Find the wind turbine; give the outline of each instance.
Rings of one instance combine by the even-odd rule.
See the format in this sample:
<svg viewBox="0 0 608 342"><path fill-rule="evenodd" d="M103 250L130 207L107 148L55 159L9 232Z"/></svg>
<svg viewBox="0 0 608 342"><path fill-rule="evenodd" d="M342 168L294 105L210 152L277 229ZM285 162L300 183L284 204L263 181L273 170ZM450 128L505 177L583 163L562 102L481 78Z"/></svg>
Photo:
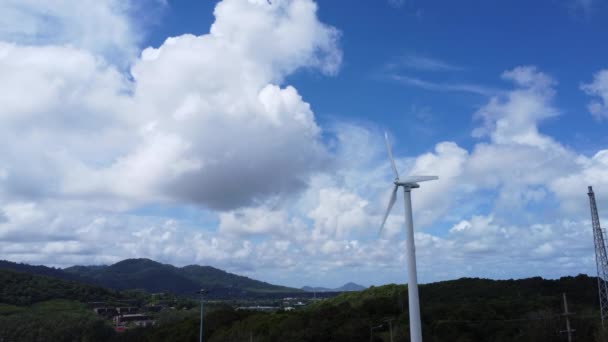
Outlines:
<svg viewBox="0 0 608 342"><path fill-rule="evenodd" d="M424 181L437 180L438 176L410 176L401 181L395 163L393 159L392 152L387 133L385 131L385 140L389 158L395 176L394 183L394 187L389 201L387 210L384 216L380 229L379 234L381 234L389 214L396 200L398 188L402 186L404 191L405 213L407 248L408 284L408 294L410 329L410 340L413 342L422 342L421 324L420 315L419 300L417 280L416 263L415 250L411 196L411 190L420 187L418 183Z"/></svg>

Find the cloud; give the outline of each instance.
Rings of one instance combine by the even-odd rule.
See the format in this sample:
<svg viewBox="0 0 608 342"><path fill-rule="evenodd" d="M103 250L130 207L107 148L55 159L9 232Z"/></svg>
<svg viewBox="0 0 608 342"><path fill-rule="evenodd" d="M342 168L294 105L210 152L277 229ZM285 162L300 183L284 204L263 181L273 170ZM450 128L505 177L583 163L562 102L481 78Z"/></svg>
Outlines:
<svg viewBox="0 0 608 342"><path fill-rule="evenodd" d="M264 235L268 236L273 235L287 235L293 232L293 223L289 223L289 216L287 212L283 210L276 210L266 207L256 207L252 208L244 208L228 212L220 213L219 218L220 220L218 228L219 232L240 237L245 236Z"/></svg>
<svg viewBox="0 0 608 342"><path fill-rule="evenodd" d="M409 54L400 57L394 62L388 64L386 68L393 69L403 68L424 71L436 71L440 72L451 71L460 71L465 69L460 66L454 65L440 59L419 55L413 54Z"/></svg>
<svg viewBox="0 0 608 342"><path fill-rule="evenodd" d="M21 198L30 200L57 196L62 193L62 179L67 175L69 170L83 162L101 165L108 163L118 154L123 152L132 139L127 119L123 114L130 100L125 94L131 88L124 76L113 67L85 50L60 46L26 46L10 43L0 42L0 71L4 75L0 81L0 90L4 95L0 100L0 107L4 108L0 121L0 153L4 162L3 175L0 180L3 186L0 195Z"/></svg>
<svg viewBox="0 0 608 342"><path fill-rule="evenodd" d="M596 191L596 196L599 202L608 200L608 195L606 189L608 189L608 149L603 149L590 158L580 156L577 160L578 168L567 173L564 173L553 179L550 184L550 188L560 199L563 207L568 212L575 212L586 211L588 208L588 201L586 192L587 186L593 186Z"/></svg>
<svg viewBox="0 0 608 342"><path fill-rule="evenodd" d="M223 1L215 9L216 20L212 25L210 34L197 37L189 35L168 39L161 47L144 49L141 59L133 66L132 71L136 84L134 99L145 124L154 123L150 144L156 144L157 132L178 141L179 150L169 152L167 163L158 166L157 188L175 198L200 203L214 208L227 209L250 204L269 195L290 194L304 186L310 173L323 167L327 153L320 140L320 130L308 105L293 87L282 88L272 83L281 81L285 76L302 67L318 68L327 73L335 73L340 62L336 30L319 22L316 16L316 5L310 1L296 1L280 2L273 6L240 1ZM109 171L109 176L133 172L136 179L140 171L127 166L127 170ZM175 173L170 167L179 162L190 166ZM133 164L149 173L149 168L138 162ZM140 148L143 154L148 152L149 145L144 143ZM139 158L137 152L125 158ZM155 188L146 184L145 189Z"/></svg>
<svg viewBox="0 0 608 342"><path fill-rule="evenodd" d="M559 111L554 105L555 92L554 87L556 83L552 78L531 66L522 66L503 73L503 79L509 80L515 83L515 88L501 97L493 97L474 114L476 118L482 120L483 124L472 132L475 137L490 137L490 143L478 143L474 148L467 166L467 173L477 187L499 189L494 210L502 211L503 216L514 210L525 212L529 204L536 207L535 213L525 220L543 219L543 210L548 215L557 215L554 209L543 207L542 202L550 203L554 200L570 214L577 213L578 217L587 213L583 208L585 189L584 183L599 181L597 173L601 173L587 157L576 153L539 131L539 126L546 120L559 116ZM577 179L577 186L565 186L572 183L571 179ZM573 205L572 201L578 201L578 205ZM583 202L579 202L582 194Z"/></svg>
<svg viewBox="0 0 608 342"><path fill-rule="evenodd" d="M404 75L392 74L389 78L404 84L420 88L431 91L452 92L459 92L472 93L480 95L489 96L497 93L498 90L488 87L475 84L463 83L446 83L430 81L415 77Z"/></svg>
<svg viewBox="0 0 608 342"><path fill-rule="evenodd" d="M491 216L473 216L469 219L460 221L450 229L449 235L444 239L459 249L448 250L448 254L455 259L463 258L474 270L485 269L487 273L489 265L494 265L494 277L505 278L509 273L516 272L510 265L524 263L535 272L540 272L542 265L550 260L556 261L556 270L555 274L576 273L581 266L591 269L593 264L593 258L586 257L576 262L576 255L585 255L592 245L592 234L591 229L579 229L581 222L563 221L550 224L516 225L501 225ZM525 235L525 239L520 238Z"/></svg>
<svg viewBox="0 0 608 342"><path fill-rule="evenodd" d="M433 81L415 76L407 75L403 71L410 72L452 72L465 70L465 68L460 66L449 63L443 60L427 56L412 54L408 54L399 57L390 62L385 65L379 75L383 79L389 79L407 85L431 91L450 92L459 92L472 93L487 96L497 95L500 91L491 87L465 82L460 83Z"/></svg>
<svg viewBox="0 0 608 342"><path fill-rule="evenodd" d="M2 209L4 218L0 223L0 240L6 243L33 242L38 242L53 243L61 241L69 241L73 239L73 234L71 234L65 229L66 221L70 220L69 218L51 214L46 211L35 203L31 202L16 202L5 205Z"/></svg>
<svg viewBox="0 0 608 342"><path fill-rule="evenodd" d="M587 94L594 97L599 97L599 100L595 100L589 103L588 108L589 111L596 120L600 121L604 119L608 119L608 70L601 70L595 74L593 82L581 85L581 89Z"/></svg>
<svg viewBox="0 0 608 342"><path fill-rule="evenodd" d="M324 240L328 238L345 238L352 235L357 232L374 224L369 215L366 209L368 202L357 195L344 189L334 188L322 188L318 193L318 206L308 213L308 217L313 220L314 224L313 235L313 239Z"/></svg>
<svg viewBox="0 0 608 342"><path fill-rule="evenodd" d="M555 118L560 114L554 103L556 81L533 66L522 66L503 72L502 78L514 83L513 89L491 97L473 116L483 124L473 131L473 136L482 139L488 137L489 141L478 141L469 152L452 142L437 143L435 153L419 156L409 172L420 174L431 174L440 173L440 181L425 183L413 205L418 206L417 220L424 225L434 224L436 218L448 215L456 210L458 217L469 211L477 212L484 201L491 200L492 206L487 209L495 211L497 220L506 220L510 222L544 220L557 213L546 204L555 201L570 214L585 215L585 191L587 183L602 186L604 177L603 150L591 158L576 153L540 131L539 127L544 121ZM514 211L528 212L530 206L535 207L533 211L519 216L518 221L507 216ZM459 195L474 202L470 205L462 205L457 209L454 204L463 202ZM431 202L437 209L435 215L424 215ZM489 190L493 192L490 198L481 197L478 201L473 198Z"/></svg>
<svg viewBox="0 0 608 342"><path fill-rule="evenodd" d="M494 142L498 144L505 144L512 143L542 147L553 144L553 140L538 133L537 126L540 121L558 115L558 111L551 104L554 94L553 86L554 82L549 76L536 70L534 66L523 66L503 73L503 79L512 81L519 87L515 90L510 92L503 97L495 96L490 99L489 103L478 110L475 116L483 121L484 125L474 130L473 135L479 137L489 134Z"/></svg>
<svg viewBox="0 0 608 342"><path fill-rule="evenodd" d="M462 190L462 185L457 185L457 181L462 175L468 157L468 152L452 142L441 142L436 145L434 152L424 154L417 157L409 173L413 175L435 175L439 177L439 180L421 184L425 191L414 191L415 200L413 206L417 212L416 220L420 228L431 224L436 220L447 212L448 210L460 197L458 193Z"/></svg>
<svg viewBox="0 0 608 342"><path fill-rule="evenodd" d="M405 0L388 0L388 4L393 7L398 8L403 7L405 4Z"/></svg>
<svg viewBox="0 0 608 342"><path fill-rule="evenodd" d="M336 29L318 21L316 3L306 0L276 2L272 5L238 0L226 0L216 5L215 19L209 34L199 36L187 35L169 38L159 48L146 48L131 67L132 80L126 77L117 68L91 52L74 47L0 43L0 69L4 70L0 86L8 94L1 101L6 113L2 118L4 155L11 158L5 181L12 195L34 198L42 196L127 199L135 204L158 201L190 202L217 209L231 209L263 201L268 197L295 193L305 186L311 173L325 168L329 154L321 139L321 131L309 106L294 87L279 85L285 77L300 68L314 68L328 74L337 72L341 59ZM18 156L10 153L12 147L21 152ZM129 47L130 42L112 42Z"/></svg>
<svg viewBox="0 0 608 342"><path fill-rule="evenodd" d="M70 45L76 48L81 48L106 57L114 61L132 60L137 55L137 47L140 37L129 17L130 3L126 1L108 0L101 1L89 0L75 2L63 0L50 2L43 2L32 0L7 0L0 3L0 40L17 43L42 46L47 45Z"/></svg>

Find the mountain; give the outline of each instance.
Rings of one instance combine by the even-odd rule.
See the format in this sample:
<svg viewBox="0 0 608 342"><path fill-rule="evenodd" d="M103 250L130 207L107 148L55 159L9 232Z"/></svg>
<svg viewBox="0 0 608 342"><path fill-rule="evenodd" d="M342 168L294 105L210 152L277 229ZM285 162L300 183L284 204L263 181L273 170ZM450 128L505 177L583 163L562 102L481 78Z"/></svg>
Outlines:
<svg viewBox="0 0 608 342"><path fill-rule="evenodd" d="M303 291L310 292L342 292L361 291L366 289L367 288L363 286L352 282L349 282L340 287L332 289L328 288L320 287L315 287L305 286L301 288Z"/></svg>
<svg viewBox="0 0 608 342"><path fill-rule="evenodd" d="M180 270L189 278L201 284L205 284L204 287L211 288L229 286L227 287L238 288L253 292L300 292L297 289L275 285L226 272L222 270L209 266L190 265L181 268Z"/></svg>
<svg viewBox="0 0 608 342"><path fill-rule="evenodd" d="M148 259L127 259L109 266L75 266L64 269L65 272L93 279L97 285L119 290L132 289L143 289L150 292L192 293L201 286L184 276L179 274L179 270L173 266L156 262Z"/></svg>
<svg viewBox="0 0 608 342"><path fill-rule="evenodd" d="M361 291L366 289L366 287L352 282L350 282L335 290L337 290L346 292L353 291Z"/></svg>
<svg viewBox="0 0 608 342"><path fill-rule="evenodd" d="M73 281L90 284L95 282L91 279L90 279L83 275L79 274L70 273L58 268L49 267L41 265L32 265L21 263L17 263L5 260L0 260L0 270L9 270L31 274L56 278L64 280Z"/></svg>
<svg viewBox="0 0 608 342"><path fill-rule="evenodd" d="M79 276L86 279L92 279L98 285L118 290L133 289L142 289L152 293L159 292L168 292L176 294L193 294L201 288L208 290L210 297L243 297L266 293L290 293L297 292L301 290L274 285L231 273L209 266L191 265L179 268L168 264L164 264L148 259L127 259L108 266L73 266L62 270L67 273Z"/></svg>

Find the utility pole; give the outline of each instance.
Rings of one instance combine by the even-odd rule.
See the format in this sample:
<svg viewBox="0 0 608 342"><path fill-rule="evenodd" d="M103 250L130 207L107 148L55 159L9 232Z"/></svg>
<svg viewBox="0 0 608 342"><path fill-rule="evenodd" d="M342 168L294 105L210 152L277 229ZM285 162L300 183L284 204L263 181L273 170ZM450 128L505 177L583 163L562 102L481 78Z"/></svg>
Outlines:
<svg viewBox="0 0 608 342"><path fill-rule="evenodd" d="M373 331L374 329L378 329L382 327L384 325L379 325L377 326L370 326L370 342L373 342Z"/></svg>
<svg viewBox="0 0 608 342"><path fill-rule="evenodd" d="M389 325L390 338L390 342L393 342L393 336L392 325L392 321L395 319L393 318L389 318L385 319L385 323L386 321Z"/></svg>
<svg viewBox="0 0 608 342"><path fill-rule="evenodd" d="M201 290L197 292L200 294L200 302L201 306L200 315L200 327L199 338L199 342L202 342L203 340L203 297L207 292L206 290L202 289Z"/></svg>
<svg viewBox="0 0 608 342"><path fill-rule="evenodd" d="M566 333L568 337L568 342L572 342L572 333L576 331L572 329L571 329L569 316L573 315L575 313L570 313L568 310L567 298L565 293L563 293L563 295L564 313L562 314L566 319L566 330L562 330L561 333Z"/></svg>

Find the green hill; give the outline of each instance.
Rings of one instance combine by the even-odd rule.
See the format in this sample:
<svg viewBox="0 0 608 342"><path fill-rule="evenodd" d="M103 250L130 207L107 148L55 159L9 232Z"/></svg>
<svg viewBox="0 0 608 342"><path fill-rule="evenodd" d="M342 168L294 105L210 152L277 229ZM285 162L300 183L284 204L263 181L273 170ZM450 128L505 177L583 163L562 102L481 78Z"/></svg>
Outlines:
<svg viewBox="0 0 608 342"><path fill-rule="evenodd" d="M282 286L274 285L264 282L255 280L250 278L229 273L213 267L207 266L189 265L180 269L182 274L183 274L190 279L205 285L202 287L211 288L226 287L243 289L247 291L254 292L298 292L301 290Z"/></svg>
<svg viewBox="0 0 608 342"><path fill-rule="evenodd" d="M495 280L466 278L429 284L420 286L420 299L424 341L464 341L563 341L565 337L558 332L566 327L562 315L562 293L567 293L570 312L577 312L571 319L577 341L600 341L601 331L597 299L596 278L580 275L576 277L566 277L556 280L546 280L539 278L516 280ZM269 314L255 314L219 329L211 337L210 341L242 341L253 335L255 340L268 341L371 341L390 341L390 329L386 319L392 319L393 341L409 341L409 331L407 307L407 287L403 285L385 285L354 293L346 293L310 306L300 311ZM376 327L372 337L369 332L371 326Z"/></svg>
<svg viewBox="0 0 608 342"><path fill-rule="evenodd" d="M4 269L31 274L51 277L65 280L74 281L91 284L93 281L79 274L70 273L58 268L49 267L41 265L31 265L22 263L18 263L5 260L0 260L0 269Z"/></svg>
<svg viewBox="0 0 608 342"><path fill-rule="evenodd" d="M567 293L570 311L576 313L571 318L572 329L576 329L575 341L604 342L598 311L596 278L580 275L552 280L546 280L538 277L518 280L495 280L468 278L420 285L420 297L424 340L435 342L446 341L453 342L476 341L500 342L513 341L564 341L564 336L558 332L566 327L562 312L561 293ZM111 290L53 278L0 269L0 336L10 341L192 341L198 337L199 318L197 308L190 310L168 310L161 315L158 326L121 333L113 332L109 322L97 317L80 302L120 299L122 295ZM317 302L295 311L268 313L241 311L220 303L208 303L204 327L207 340L213 342L250 341L335 341L391 341L388 320L392 320L393 341L408 341L407 286L391 284L367 289L359 292L343 293L333 298ZM119 269L135 274L158 276L159 272L190 273L191 278L200 272L205 275L215 271L200 266L180 268L139 259L119 263ZM208 278L209 284L215 284L211 279L224 286L228 280L222 278L225 272L219 272L217 278ZM230 278L244 281L237 286L248 287L246 278ZM86 276L90 276L111 266L100 267ZM142 265L149 266L151 270L142 271ZM370 327L376 327L371 335Z"/></svg>
<svg viewBox="0 0 608 342"><path fill-rule="evenodd" d="M179 293L192 292L201 286L180 274L178 269L173 266L159 263L146 259L127 259L109 266L76 266L65 269L66 272L83 276L92 279L98 285L118 290L133 289L143 289L150 292L164 292Z"/></svg>
<svg viewBox="0 0 608 342"><path fill-rule="evenodd" d="M28 305L46 300L57 299L64 299L73 300L81 302L96 301L102 301L120 299L121 295L111 290L99 287L76 282L63 280L56 278L31 274L4 269L0 269L0 303L16 305Z"/></svg>
<svg viewBox="0 0 608 342"><path fill-rule="evenodd" d="M53 277L14 271L9 269L0 269L0 340L5 341L108 341L114 334L109 322L94 314L84 303L94 301L106 301L110 302L125 299L123 295L108 289ZM45 273L60 274L43 268L28 269L22 265L20 269Z"/></svg>
<svg viewBox="0 0 608 342"><path fill-rule="evenodd" d="M210 290L210 296L221 298L242 297L259 293L301 292L301 290L270 284L230 273L208 266L191 265L180 268L171 265L159 263L148 259L127 259L109 266L76 266L65 268L65 272L88 279L92 279L98 285L118 290L131 289L143 289L149 292L168 292L176 294L191 294L202 288Z"/></svg>

